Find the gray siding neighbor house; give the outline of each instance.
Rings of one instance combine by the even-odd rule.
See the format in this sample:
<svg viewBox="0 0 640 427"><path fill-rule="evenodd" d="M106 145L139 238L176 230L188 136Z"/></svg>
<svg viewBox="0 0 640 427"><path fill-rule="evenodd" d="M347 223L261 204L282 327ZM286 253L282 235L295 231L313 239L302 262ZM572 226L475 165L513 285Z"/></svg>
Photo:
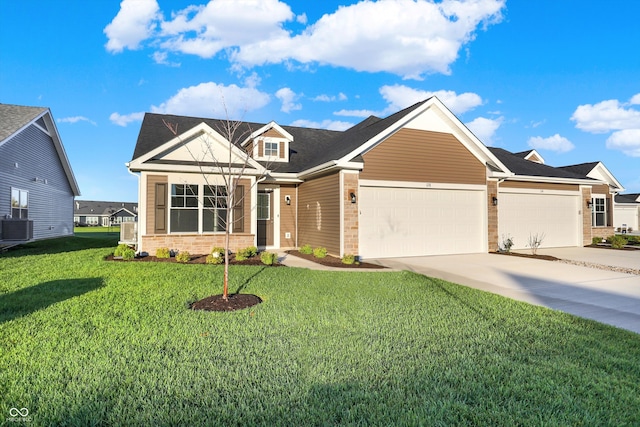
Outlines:
<svg viewBox="0 0 640 427"><path fill-rule="evenodd" d="M86 201L88 200L76 200L74 210L74 221L77 226L102 226L119 225L126 222L137 222L138 203L132 202Z"/></svg>
<svg viewBox="0 0 640 427"><path fill-rule="evenodd" d="M38 240L73 235L73 221L74 199L80 192L49 108L0 104L0 247L31 240Z"/></svg>

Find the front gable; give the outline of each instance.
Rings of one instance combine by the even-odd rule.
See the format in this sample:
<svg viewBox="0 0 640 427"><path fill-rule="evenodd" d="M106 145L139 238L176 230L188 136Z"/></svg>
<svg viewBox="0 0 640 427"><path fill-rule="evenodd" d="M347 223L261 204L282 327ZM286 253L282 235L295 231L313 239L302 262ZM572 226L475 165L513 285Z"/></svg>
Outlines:
<svg viewBox="0 0 640 427"><path fill-rule="evenodd" d="M294 140L292 135L276 123L272 121L259 129L251 133L247 139L241 145L251 154L254 159L263 161L276 162L289 162L290 143Z"/></svg>
<svg viewBox="0 0 640 427"><path fill-rule="evenodd" d="M608 184L611 192L617 193L625 190L622 186L613 175L605 166L602 162L598 162L596 166L587 174L587 177L604 182Z"/></svg>
<svg viewBox="0 0 640 427"><path fill-rule="evenodd" d="M160 171L185 171L202 172L203 167L207 168L206 173L222 173L229 170L240 169L244 168L245 174L260 174L264 173L264 168L239 147L231 143L219 133L203 122L154 149L130 162L128 167L133 171L147 170Z"/></svg>

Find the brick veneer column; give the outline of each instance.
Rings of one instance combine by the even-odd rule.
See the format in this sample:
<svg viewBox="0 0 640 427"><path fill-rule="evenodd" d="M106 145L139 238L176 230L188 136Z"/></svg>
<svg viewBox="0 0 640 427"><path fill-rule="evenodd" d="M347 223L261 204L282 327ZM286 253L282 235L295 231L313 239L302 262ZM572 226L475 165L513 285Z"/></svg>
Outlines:
<svg viewBox="0 0 640 427"><path fill-rule="evenodd" d="M499 202L497 207L493 205L493 197L498 197L498 185L497 181L489 180L487 183L487 195L488 217L488 232L487 236L488 240L488 250L493 251L497 250L499 245L498 226L498 214Z"/></svg>
<svg viewBox="0 0 640 427"><path fill-rule="evenodd" d="M359 248L358 243L359 209L358 210L359 198L359 173L343 172L343 191L344 195L343 199L344 219L344 252L341 256L347 254L358 255ZM356 203L351 203L350 193L356 193Z"/></svg>
<svg viewBox="0 0 640 427"><path fill-rule="evenodd" d="M582 219L583 245L587 245L591 244L592 238L592 213L591 209L587 207L587 200L591 200L591 187L585 187L581 189L582 195L580 202L580 209L583 214Z"/></svg>

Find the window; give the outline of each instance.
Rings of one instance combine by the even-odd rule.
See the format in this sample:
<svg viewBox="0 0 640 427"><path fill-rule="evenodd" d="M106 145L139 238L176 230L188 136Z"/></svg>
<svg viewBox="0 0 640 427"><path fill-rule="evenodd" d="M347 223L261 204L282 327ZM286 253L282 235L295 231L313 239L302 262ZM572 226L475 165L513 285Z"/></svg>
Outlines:
<svg viewBox="0 0 640 427"><path fill-rule="evenodd" d="M606 198L593 198L592 201L593 205L592 206L592 226L598 227L602 227L607 226L607 219Z"/></svg>
<svg viewBox="0 0 640 427"><path fill-rule="evenodd" d="M257 220L270 220L270 193L258 193L257 204Z"/></svg>
<svg viewBox="0 0 640 427"><path fill-rule="evenodd" d="M205 185L204 190L204 198L203 221L202 228L203 232L217 232L226 230L227 218L227 194L226 187L222 186L213 186Z"/></svg>
<svg viewBox="0 0 640 427"><path fill-rule="evenodd" d="M264 144L264 156L267 157L279 157L278 142L269 141L265 141Z"/></svg>
<svg viewBox="0 0 640 427"><path fill-rule="evenodd" d="M26 190L22 190L13 188L11 190L11 214L12 218L17 219L28 219L28 193Z"/></svg>
<svg viewBox="0 0 640 427"><path fill-rule="evenodd" d="M198 185L184 184L171 184L170 219L170 228L171 232L198 232Z"/></svg>

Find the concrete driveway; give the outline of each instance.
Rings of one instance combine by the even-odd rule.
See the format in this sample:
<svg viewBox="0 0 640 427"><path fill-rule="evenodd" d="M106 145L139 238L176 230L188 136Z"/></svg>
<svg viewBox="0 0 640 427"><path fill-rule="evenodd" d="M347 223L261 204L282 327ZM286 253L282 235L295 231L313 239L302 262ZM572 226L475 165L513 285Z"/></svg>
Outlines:
<svg viewBox="0 0 640 427"><path fill-rule="evenodd" d="M518 300L566 312L632 331L640 334L640 275L636 275L541 260L492 254L459 255L381 259L375 261L390 268L408 270L501 295ZM550 250L540 250L539 254L549 254L558 258L630 268L640 269L640 251L616 251L591 248L563 248Z"/></svg>

